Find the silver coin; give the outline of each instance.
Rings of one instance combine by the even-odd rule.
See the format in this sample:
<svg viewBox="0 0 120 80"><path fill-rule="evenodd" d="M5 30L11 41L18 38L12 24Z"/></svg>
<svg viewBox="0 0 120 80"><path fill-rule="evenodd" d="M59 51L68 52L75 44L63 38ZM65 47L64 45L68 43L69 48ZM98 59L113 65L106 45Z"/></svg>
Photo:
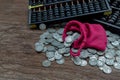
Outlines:
<svg viewBox="0 0 120 80"><path fill-rule="evenodd" d="M114 42L116 40L112 37L108 37L108 41L110 42Z"/></svg>
<svg viewBox="0 0 120 80"><path fill-rule="evenodd" d="M80 66L86 66L87 65L87 61L82 59L81 62Z"/></svg>
<svg viewBox="0 0 120 80"><path fill-rule="evenodd" d="M103 71L103 66L102 66L100 67L98 68Z"/></svg>
<svg viewBox="0 0 120 80"><path fill-rule="evenodd" d="M62 35L64 30L64 28L60 28L57 32L58 34Z"/></svg>
<svg viewBox="0 0 120 80"><path fill-rule="evenodd" d="M74 32L71 31L67 32L67 35L72 35L73 33Z"/></svg>
<svg viewBox="0 0 120 80"><path fill-rule="evenodd" d="M118 38L119 40L120 36L116 34L112 34L112 37L117 40Z"/></svg>
<svg viewBox="0 0 120 80"><path fill-rule="evenodd" d="M92 49L88 48L88 50L87 48L88 52L93 53L91 54L96 54L98 52L94 49Z"/></svg>
<svg viewBox="0 0 120 80"><path fill-rule="evenodd" d="M112 59L106 59L106 64L110 66L112 66L114 63L115 59L114 58Z"/></svg>
<svg viewBox="0 0 120 80"><path fill-rule="evenodd" d="M47 67L49 67L51 65L51 61L47 60L45 60L42 62L42 66Z"/></svg>
<svg viewBox="0 0 120 80"><path fill-rule="evenodd" d="M56 47L58 47L61 43L55 40L50 44Z"/></svg>
<svg viewBox="0 0 120 80"><path fill-rule="evenodd" d="M64 48L66 49L65 53L69 53L70 52L70 48Z"/></svg>
<svg viewBox="0 0 120 80"><path fill-rule="evenodd" d="M51 43L55 40L51 38L52 39L46 39L47 44L48 43Z"/></svg>
<svg viewBox="0 0 120 80"><path fill-rule="evenodd" d="M68 36L65 38L65 42L68 43L72 43L73 41L73 40L72 36Z"/></svg>
<svg viewBox="0 0 120 80"><path fill-rule="evenodd" d="M57 59L56 62L58 64L64 64L65 60L64 58L60 58L62 59Z"/></svg>
<svg viewBox="0 0 120 80"><path fill-rule="evenodd" d="M46 29L46 25L44 24L40 24L39 27L39 29L44 30Z"/></svg>
<svg viewBox="0 0 120 80"><path fill-rule="evenodd" d="M97 64L97 59L89 59L89 64L92 66L96 66Z"/></svg>
<svg viewBox="0 0 120 80"><path fill-rule="evenodd" d="M104 65L103 70L104 73L109 74L112 72L112 68L106 65Z"/></svg>
<svg viewBox="0 0 120 80"><path fill-rule="evenodd" d="M36 42L35 45L36 46L42 45L41 44L40 42Z"/></svg>
<svg viewBox="0 0 120 80"><path fill-rule="evenodd" d="M106 61L106 60L105 56L101 56L97 59L105 63Z"/></svg>
<svg viewBox="0 0 120 80"><path fill-rule="evenodd" d="M70 53L65 53L64 56L66 57L70 56Z"/></svg>
<svg viewBox="0 0 120 80"><path fill-rule="evenodd" d="M53 38L57 40L60 36L58 33L53 33L52 36L53 34Z"/></svg>
<svg viewBox="0 0 120 80"><path fill-rule="evenodd" d="M75 33L71 36L73 37L73 41L79 38L80 36L80 34L79 33Z"/></svg>
<svg viewBox="0 0 120 80"><path fill-rule="evenodd" d="M60 43L59 46L56 46L60 49L65 47L63 43Z"/></svg>
<svg viewBox="0 0 120 80"><path fill-rule="evenodd" d="M114 68L116 69L120 69L120 63L116 62L114 64Z"/></svg>
<svg viewBox="0 0 120 80"><path fill-rule="evenodd" d="M101 51L99 51L96 53L100 56L104 55L105 53Z"/></svg>
<svg viewBox="0 0 120 80"><path fill-rule="evenodd" d="M41 36L40 34L40 39L44 39L51 33L48 32L43 33Z"/></svg>
<svg viewBox="0 0 120 80"><path fill-rule="evenodd" d="M72 43L68 43L64 42L64 46L66 47L70 47Z"/></svg>
<svg viewBox="0 0 120 80"><path fill-rule="evenodd" d="M115 56L111 53L107 53L106 52L105 57L110 59L114 57Z"/></svg>
<svg viewBox="0 0 120 80"><path fill-rule="evenodd" d="M118 41L114 41L113 43L112 41L112 45L116 47L119 46L119 42Z"/></svg>
<svg viewBox="0 0 120 80"><path fill-rule="evenodd" d="M71 48L72 52L77 53L78 51L78 49L72 48L72 50Z"/></svg>
<svg viewBox="0 0 120 80"><path fill-rule="evenodd" d="M58 50L58 53L63 54L66 52L66 48L62 48Z"/></svg>
<svg viewBox="0 0 120 80"><path fill-rule="evenodd" d="M119 64L120 62L120 56L116 56L116 60Z"/></svg>
<svg viewBox="0 0 120 80"><path fill-rule="evenodd" d="M54 61L55 59L55 57L51 57L53 58L48 58L49 61Z"/></svg>
<svg viewBox="0 0 120 80"><path fill-rule="evenodd" d="M55 52L46 52L46 57L51 58L55 56Z"/></svg>
<svg viewBox="0 0 120 80"><path fill-rule="evenodd" d="M44 47L43 51L41 52L46 52L47 51L47 47Z"/></svg>
<svg viewBox="0 0 120 80"><path fill-rule="evenodd" d="M88 58L90 54L87 50L82 50L82 52L81 52L79 57L82 58Z"/></svg>
<svg viewBox="0 0 120 80"><path fill-rule="evenodd" d="M75 65L80 65L81 63L81 59L78 57L74 57L72 58Z"/></svg>
<svg viewBox="0 0 120 80"><path fill-rule="evenodd" d="M89 59L96 59L97 60L98 59L98 55L94 54L96 55L92 55Z"/></svg>
<svg viewBox="0 0 120 80"><path fill-rule="evenodd" d="M47 39L42 38L38 41L43 44L47 43L46 40Z"/></svg>
<svg viewBox="0 0 120 80"><path fill-rule="evenodd" d="M47 49L48 52L52 52L56 51L55 47L53 46L48 46Z"/></svg>
<svg viewBox="0 0 120 80"><path fill-rule="evenodd" d="M97 66L101 67L104 66L105 63L103 61L99 60L97 60Z"/></svg>
<svg viewBox="0 0 120 80"><path fill-rule="evenodd" d="M49 33L55 33L56 31L56 30L52 28L49 28L47 29Z"/></svg>
<svg viewBox="0 0 120 80"><path fill-rule="evenodd" d="M59 51L56 51L55 54L55 59L60 59L64 57L62 55L57 52Z"/></svg>
<svg viewBox="0 0 120 80"><path fill-rule="evenodd" d="M53 39L53 35L52 34L48 34L50 35L46 36L46 39Z"/></svg>
<svg viewBox="0 0 120 80"><path fill-rule="evenodd" d="M57 40L60 42L63 42L62 36L59 36Z"/></svg>
<svg viewBox="0 0 120 80"><path fill-rule="evenodd" d="M44 45L41 43L38 44L40 45L36 44L35 45L35 50L38 52L42 52L44 48Z"/></svg>

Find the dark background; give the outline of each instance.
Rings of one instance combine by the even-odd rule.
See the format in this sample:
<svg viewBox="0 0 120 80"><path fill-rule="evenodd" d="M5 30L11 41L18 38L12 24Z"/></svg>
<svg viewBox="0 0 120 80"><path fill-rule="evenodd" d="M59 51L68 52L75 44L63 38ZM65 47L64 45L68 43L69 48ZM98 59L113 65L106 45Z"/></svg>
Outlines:
<svg viewBox="0 0 120 80"><path fill-rule="evenodd" d="M105 74L96 67L86 66L87 67L82 67L74 65L70 58L66 58L65 64L63 65L59 65L54 62L53 62L51 67L47 68L42 67L41 62L46 59L44 55L43 54L39 54L34 51L34 43L39 39L39 35L43 32L39 30L30 30L27 23L28 0L0 0L0 80L119 80L120 78L120 71L118 70L113 69L113 72L110 74Z"/></svg>

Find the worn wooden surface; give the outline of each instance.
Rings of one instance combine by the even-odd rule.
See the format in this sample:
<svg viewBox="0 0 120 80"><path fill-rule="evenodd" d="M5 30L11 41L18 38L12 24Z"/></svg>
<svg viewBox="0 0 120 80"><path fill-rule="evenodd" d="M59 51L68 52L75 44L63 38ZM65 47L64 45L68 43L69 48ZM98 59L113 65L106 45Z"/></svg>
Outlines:
<svg viewBox="0 0 120 80"><path fill-rule="evenodd" d="M0 80L119 80L120 78L120 70L115 70L114 68L112 74L106 75L108 74L105 74L96 67L92 67L88 66L85 67L75 66L70 59L71 58L67 58L64 65L59 65L54 62L53 62L51 67L47 68L42 67L41 63L45 58L46 57L42 54L37 54L34 50L34 44L39 38L39 36L42 32L38 30L30 30L27 25L27 6L28 0L0 0Z"/></svg>

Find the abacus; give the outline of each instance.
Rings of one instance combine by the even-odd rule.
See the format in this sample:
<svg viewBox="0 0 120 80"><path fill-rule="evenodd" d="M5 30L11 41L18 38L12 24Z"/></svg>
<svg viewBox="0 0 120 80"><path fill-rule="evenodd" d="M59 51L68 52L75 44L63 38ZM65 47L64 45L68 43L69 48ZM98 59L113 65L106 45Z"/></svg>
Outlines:
<svg viewBox="0 0 120 80"><path fill-rule="evenodd" d="M100 13L104 13L110 11L111 11L111 9L107 0L29 0L29 23L31 26L32 27L38 26L42 23L48 23L52 22L61 21L66 19L70 19L71 20L75 18L77 18L81 16L94 15Z"/></svg>

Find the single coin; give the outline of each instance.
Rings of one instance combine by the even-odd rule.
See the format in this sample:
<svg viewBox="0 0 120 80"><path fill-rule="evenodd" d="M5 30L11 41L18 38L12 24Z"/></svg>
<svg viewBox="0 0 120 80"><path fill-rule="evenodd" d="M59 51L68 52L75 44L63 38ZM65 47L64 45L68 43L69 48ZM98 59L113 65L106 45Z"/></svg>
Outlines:
<svg viewBox="0 0 120 80"><path fill-rule="evenodd" d="M56 40L55 40L50 44L56 47L58 47L61 43Z"/></svg>
<svg viewBox="0 0 120 80"><path fill-rule="evenodd" d="M57 40L60 42L63 42L62 36L59 36Z"/></svg>
<svg viewBox="0 0 120 80"><path fill-rule="evenodd" d="M64 42L64 46L66 47L70 47L72 43L68 43Z"/></svg>
<svg viewBox="0 0 120 80"><path fill-rule="evenodd" d="M51 57L53 58L48 58L49 61L54 61L55 59L55 57Z"/></svg>
<svg viewBox="0 0 120 80"><path fill-rule="evenodd" d="M72 58L75 65L80 65L81 63L81 59L78 57L74 57Z"/></svg>
<svg viewBox="0 0 120 80"><path fill-rule="evenodd" d="M58 50L58 53L63 54L66 52L66 48L62 48Z"/></svg>
<svg viewBox="0 0 120 80"><path fill-rule="evenodd" d="M111 59L106 59L106 64L110 66L114 65L115 58Z"/></svg>
<svg viewBox="0 0 120 80"><path fill-rule="evenodd" d="M104 55L104 52L100 51L97 51L97 54L100 56Z"/></svg>
<svg viewBox="0 0 120 80"><path fill-rule="evenodd" d="M35 45L36 46L42 45L41 44L40 42L36 42Z"/></svg>
<svg viewBox="0 0 120 80"><path fill-rule="evenodd" d="M81 62L80 66L86 66L87 65L87 61L82 59Z"/></svg>
<svg viewBox="0 0 120 80"><path fill-rule="evenodd" d="M105 57L110 59L115 57L114 56L112 53L107 53L106 52Z"/></svg>
<svg viewBox="0 0 120 80"><path fill-rule="evenodd" d="M47 51L47 47L44 47L43 51L41 52L46 52Z"/></svg>
<svg viewBox="0 0 120 80"><path fill-rule="evenodd" d="M97 59L105 63L106 61L106 60L105 56L101 56Z"/></svg>
<svg viewBox="0 0 120 80"><path fill-rule="evenodd" d="M104 66L105 63L103 61L99 60L97 60L97 66L100 67Z"/></svg>
<svg viewBox="0 0 120 80"><path fill-rule="evenodd" d="M79 33L75 33L71 36L73 37L73 41L79 38L80 36L80 34Z"/></svg>
<svg viewBox="0 0 120 80"><path fill-rule="evenodd" d="M38 52L42 52L42 51L44 48L44 44L40 43L35 43L35 50Z"/></svg>
<svg viewBox="0 0 120 80"><path fill-rule="evenodd" d="M108 37L108 41L113 42L116 40L112 37Z"/></svg>
<svg viewBox="0 0 120 80"><path fill-rule="evenodd" d="M120 56L116 56L116 60L119 64L120 62Z"/></svg>
<svg viewBox="0 0 120 80"><path fill-rule="evenodd" d="M60 28L57 32L58 34L62 35L64 30L64 28Z"/></svg>
<svg viewBox="0 0 120 80"><path fill-rule="evenodd" d="M60 49L65 47L64 44L65 43L60 43L59 46L56 46Z"/></svg>
<svg viewBox="0 0 120 80"><path fill-rule="evenodd" d="M92 49L88 48L88 50L87 48L88 52L93 53L91 54L96 54L98 52L94 49Z"/></svg>
<svg viewBox="0 0 120 80"><path fill-rule="evenodd" d="M65 42L68 43L72 43L73 41L73 40L72 36L68 36L65 38Z"/></svg>
<svg viewBox="0 0 120 80"><path fill-rule="evenodd" d="M39 43L46 44L47 43L45 38L41 38L39 41Z"/></svg>
<svg viewBox="0 0 120 80"><path fill-rule="evenodd" d="M112 41L112 45L116 47L119 46L119 42L118 41L114 41L113 43Z"/></svg>
<svg viewBox="0 0 120 80"><path fill-rule="evenodd" d="M103 70L104 73L109 74L112 72L112 68L106 65L104 65Z"/></svg>
<svg viewBox="0 0 120 80"><path fill-rule="evenodd" d="M87 50L82 50L82 52L80 52L80 56L78 57L83 58L88 58L90 54Z"/></svg>
<svg viewBox="0 0 120 80"><path fill-rule="evenodd" d="M97 61L98 55L94 54L96 55L92 55L89 59L96 59Z"/></svg>
<svg viewBox="0 0 120 80"><path fill-rule="evenodd" d="M60 35L57 33L53 33L52 36L53 34L53 38L57 39Z"/></svg>
<svg viewBox="0 0 120 80"><path fill-rule="evenodd" d="M46 29L46 25L44 24L40 24L39 27L40 30L45 30Z"/></svg>
<svg viewBox="0 0 120 80"><path fill-rule="evenodd" d="M70 56L70 53L65 53L64 56L66 57Z"/></svg>
<svg viewBox="0 0 120 80"><path fill-rule="evenodd" d="M111 44L107 44L107 48L109 49L113 49L115 47Z"/></svg>
<svg viewBox="0 0 120 80"><path fill-rule="evenodd" d="M47 67L49 67L51 64L52 63L48 60L44 60L42 63L42 66Z"/></svg>
<svg viewBox="0 0 120 80"><path fill-rule="evenodd" d="M61 59L63 56L62 55L57 52L59 51L56 51L55 54L55 59Z"/></svg>
<svg viewBox="0 0 120 80"><path fill-rule="evenodd" d="M72 52L77 53L78 51L78 49L72 48Z"/></svg>
<svg viewBox="0 0 120 80"><path fill-rule="evenodd" d="M62 59L57 59L56 62L58 64L64 64L65 60L64 58L60 58Z"/></svg>
<svg viewBox="0 0 120 80"><path fill-rule="evenodd" d="M89 59L89 64L92 66L96 66L97 64L97 59Z"/></svg>
<svg viewBox="0 0 120 80"><path fill-rule="evenodd" d="M46 52L46 57L51 58L55 56L55 52Z"/></svg>
<svg viewBox="0 0 120 80"><path fill-rule="evenodd" d="M71 31L67 32L67 34L68 36L74 34L72 33L74 32Z"/></svg>
<svg viewBox="0 0 120 80"><path fill-rule="evenodd" d="M47 44L48 43L51 43L55 40L52 38L48 39L46 39Z"/></svg>
<svg viewBox="0 0 120 80"><path fill-rule="evenodd" d="M114 64L114 68L116 69L120 69L120 63L116 62Z"/></svg>
<svg viewBox="0 0 120 80"><path fill-rule="evenodd" d="M56 50L54 46L48 46L47 49L47 51L52 52L56 51Z"/></svg>

